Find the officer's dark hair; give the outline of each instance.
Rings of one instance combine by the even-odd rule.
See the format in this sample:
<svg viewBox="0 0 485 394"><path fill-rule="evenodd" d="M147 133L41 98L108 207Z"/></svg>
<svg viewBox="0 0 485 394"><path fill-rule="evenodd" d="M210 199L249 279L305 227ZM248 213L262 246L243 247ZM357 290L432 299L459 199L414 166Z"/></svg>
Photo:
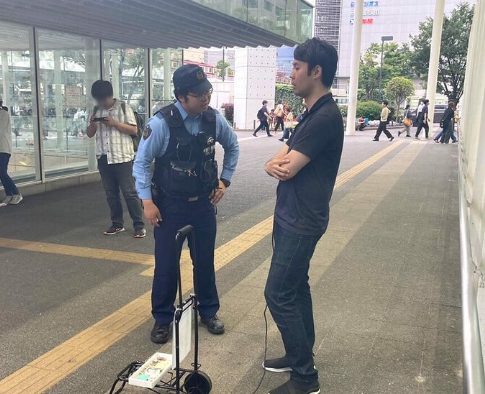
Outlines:
<svg viewBox="0 0 485 394"><path fill-rule="evenodd" d="M387 100L383 100L382 103L387 106L388 106L389 102Z"/></svg>
<svg viewBox="0 0 485 394"><path fill-rule="evenodd" d="M181 95L186 101L188 98L188 90L182 89L176 89L178 88L174 89L174 95L177 101L180 101L179 98Z"/></svg>
<svg viewBox="0 0 485 394"><path fill-rule="evenodd" d="M308 74L309 76L316 66L320 66L322 69L322 75L321 79L324 86L330 88L333 82L337 69L338 55L336 50L329 42L314 37L297 46L294 52L294 58L296 60L308 63Z"/></svg>
<svg viewBox="0 0 485 394"><path fill-rule="evenodd" d="M267 104L269 102L266 100L265 99L262 103L263 106Z"/></svg>
<svg viewBox="0 0 485 394"><path fill-rule="evenodd" d="M97 80L97 81L93 83L91 90L91 94L94 99L97 100L102 100L111 97L113 97L114 93L113 92L113 88L112 84L108 81L104 80Z"/></svg>
<svg viewBox="0 0 485 394"><path fill-rule="evenodd" d="M429 100L427 99L426 99L422 102L427 105L428 103L429 105Z"/></svg>
<svg viewBox="0 0 485 394"><path fill-rule="evenodd" d="M410 105L408 105L410 104L406 105L405 109L410 109Z"/></svg>

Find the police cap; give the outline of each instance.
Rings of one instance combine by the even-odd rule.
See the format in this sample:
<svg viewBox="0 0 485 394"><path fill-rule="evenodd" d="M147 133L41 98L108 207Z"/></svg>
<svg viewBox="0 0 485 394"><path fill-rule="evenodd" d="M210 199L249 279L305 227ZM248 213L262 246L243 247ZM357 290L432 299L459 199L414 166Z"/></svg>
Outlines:
<svg viewBox="0 0 485 394"><path fill-rule="evenodd" d="M173 76L173 80L174 86L176 91L186 91L197 94L202 93L208 91L212 88L212 84L208 81L207 76L201 67L193 64L190 64L179 67L174 73Z"/></svg>

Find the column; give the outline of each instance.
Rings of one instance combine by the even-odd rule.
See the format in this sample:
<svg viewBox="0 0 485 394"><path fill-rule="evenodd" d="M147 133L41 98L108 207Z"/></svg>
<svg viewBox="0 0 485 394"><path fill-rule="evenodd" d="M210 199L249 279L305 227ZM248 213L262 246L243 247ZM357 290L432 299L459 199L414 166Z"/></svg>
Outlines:
<svg viewBox="0 0 485 394"><path fill-rule="evenodd" d="M65 130L64 129L63 106L62 81L61 59L60 51L54 49L53 53L54 61L54 82L55 90L54 88L55 100L56 119L57 139L57 149L60 150L63 148L64 134Z"/></svg>
<svg viewBox="0 0 485 394"><path fill-rule="evenodd" d="M234 82L234 118L235 128L243 130L252 130L255 124L259 124L256 118L257 112L261 108L263 100L268 100L269 108L274 108L275 92L276 66L276 48L239 48L235 50L235 66L237 73Z"/></svg>
<svg viewBox="0 0 485 394"><path fill-rule="evenodd" d="M349 102L347 116L346 135L355 135L355 129L356 111L359 74L360 57L361 43L362 27L363 11L363 0L355 0L355 9L354 26L352 47L350 76L349 97Z"/></svg>
<svg viewBox="0 0 485 394"><path fill-rule="evenodd" d="M92 85L99 77L100 69L100 59L99 40L89 38L85 38L85 71L86 101L86 106L89 113L95 107L90 94ZM97 169L96 152L96 138L87 138L88 171L94 171ZM88 118L85 122L87 127Z"/></svg>
<svg viewBox="0 0 485 394"><path fill-rule="evenodd" d="M164 49L163 56L164 87L163 102L164 106L168 104L172 98L171 79L172 81L171 62L171 50L167 48L168 49Z"/></svg>
<svg viewBox="0 0 485 394"><path fill-rule="evenodd" d="M9 71L8 60L8 52L4 50L1 53L2 76L3 92L3 105L6 106L10 106L10 99L9 80L9 76L8 69Z"/></svg>
<svg viewBox="0 0 485 394"><path fill-rule="evenodd" d="M42 124L42 103L40 95L40 85L38 76L40 75L39 59L38 44L38 40L36 28L32 27L29 32L29 52L31 53L30 58L30 68L32 100L32 113L33 129L35 158L35 179L44 182L45 180L44 159L43 144L43 138L40 136L43 135Z"/></svg>
<svg viewBox="0 0 485 394"><path fill-rule="evenodd" d="M116 50L111 56L111 75L114 94L114 97L120 99L121 101L122 97L120 95L120 80L119 76L120 66L119 58L119 54Z"/></svg>
<svg viewBox="0 0 485 394"><path fill-rule="evenodd" d="M436 92L437 88L438 70L439 60L440 54L442 33L444 16L445 0L436 0L435 9L435 13L433 25L431 47L427 86L427 97L429 100L429 111L428 115L429 119L429 123L431 130L431 136L433 132L433 126Z"/></svg>

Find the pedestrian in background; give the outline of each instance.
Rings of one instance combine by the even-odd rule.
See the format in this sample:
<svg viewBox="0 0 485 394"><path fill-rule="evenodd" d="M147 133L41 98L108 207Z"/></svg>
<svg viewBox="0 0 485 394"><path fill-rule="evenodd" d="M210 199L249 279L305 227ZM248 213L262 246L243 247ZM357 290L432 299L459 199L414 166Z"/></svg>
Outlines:
<svg viewBox="0 0 485 394"><path fill-rule="evenodd" d="M281 100L280 101L279 99L278 104L275 109L276 124L274 129L275 133L278 129L280 125L281 126L281 130L284 131L284 107Z"/></svg>
<svg viewBox="0 0 485 394"><path fill-rule="evenodd" d="M287 107L286 110L285 122L285 126L282 138L278 140L283 142L283 141L290 138L290 134L293 133L293 126L294 116L291 110L291 108Z"/></svg>
<svg viewBox="0 0 485 394"><path fill-rule="evenodd" d="M444 111L443 117L441 121L442 132L435 138L435 142L439 142L448 144L451 137L453 144L457 142L456 138L453 133L454 131L454 127L455 105L451 100L448 104L448 108Z"/></svg>
<svg viewBox="0 0 485 394"><path fill-rule="evenodd" d="M383 131L388 138L391 142L394 138L391 133L387 130L387 123L388 125L390 111L388 107L388 102L389 101L385 100L382 103L382 108L380 122L374 138L373 141L379 141L379 137Z"/></svg>
<svg viewBox="0 0 485 394"><path fill-rule="evenodd" d="M410 105L407 105L404 112L403 116L403 120L404 130L398 132L398 138L402 133L406 132L406 137L411 137L410 133L412 122L412 114L410 109Z"/></svg>
<svg viewBox="0 0 485 394"><path fill-rule="evenodd" d="M429 99L428 101L427 99L423 101L423 106L421 110L418 115L417 119L418 127L415 136L416 139L419 139L420 132L424 127L425 133L425 138L427 139L429 138L428 109Z"/></svg>
<svg viewBox="0 0 485 394"><path fill-rule="evenodd" d="M0 96L0 180L4 188L6 196L5 200L0 203L0 207L4 207L8 205L18 205L23 199L23 198L15 184L8 173L8 166L12 151L12 133L10 115L8 107L4 107L2 98Z"/></svg>
<svg viewBox="0 0 485 394"><path fill-rule="evenodd" d="M120 196L120 189L123 194L128 210L133 222L135 238L142 238L146 236L146 232L143 220L143 214L141 202L136 191L133 175L133 165L134 155L133 136L137 136L137 122L133 111L130 106L113 97L113 87L109 81L99 80L92 85L91 93L97 104L90 118L90 123L87 130L87 134L89 138L96 136L98 166L111 214L112 225L103 234L112 235L125 231L123 215L123 208Z"/></svg>
<svg viewBox="0 0 485 394"><path fill-rule="evenodd" d="M268 119L270 115L267 108L268 101L264 100L262 103L262 108L258 111L257 115L258 119L260 122L260 124L253 134L254 137L257 137L257 133L261 130L265 130L267 133L268 138L269 137L273 137L272 136L270 132L270 128L268 123Z"/></svg>

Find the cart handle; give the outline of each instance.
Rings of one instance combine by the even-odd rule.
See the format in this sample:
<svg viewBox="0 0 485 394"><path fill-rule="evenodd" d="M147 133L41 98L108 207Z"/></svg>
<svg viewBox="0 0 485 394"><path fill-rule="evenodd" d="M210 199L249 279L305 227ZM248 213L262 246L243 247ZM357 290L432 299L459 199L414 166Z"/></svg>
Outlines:
<svg viewBox="0 0 485 394"><path fill-rule="evenodd" d="M180 239L180 238L185 237L189 234L194 230L193 226L189 225L186 226L182 228L183 229L178 230L176 237L177 241L181 240Z"/></svg>

